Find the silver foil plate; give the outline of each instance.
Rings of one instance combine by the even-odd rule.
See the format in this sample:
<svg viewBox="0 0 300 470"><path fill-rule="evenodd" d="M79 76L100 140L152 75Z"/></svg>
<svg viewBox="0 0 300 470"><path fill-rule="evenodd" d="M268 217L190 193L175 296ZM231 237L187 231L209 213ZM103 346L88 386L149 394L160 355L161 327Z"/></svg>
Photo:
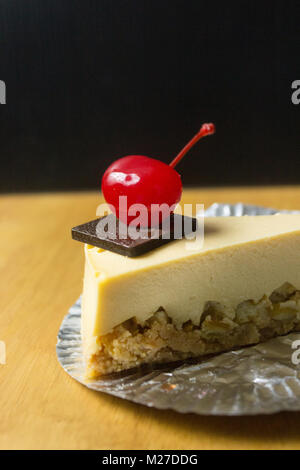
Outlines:
<svg viewBox="0 0 300 470"><path fill-rule="evenodd" d="M276 338L260 344L206 358L152 368L147 367L116 374L97 380L86 380L84 376L85 366L82 350L80 329L81 309L81 299L79 298L66 315L59 330L56 349L59 362L69 375L89 388L158 409L172 409L179 412L212 415L235 415L268 414L286 410L295 411L300 409L300 366L292 363L292 343L300 338L300 333L294 333ZM232 216L277 214L277 210L239 203L234 205L215 203L204 214L208 216ZM296 211L279 211L287 213Z"/></svg>

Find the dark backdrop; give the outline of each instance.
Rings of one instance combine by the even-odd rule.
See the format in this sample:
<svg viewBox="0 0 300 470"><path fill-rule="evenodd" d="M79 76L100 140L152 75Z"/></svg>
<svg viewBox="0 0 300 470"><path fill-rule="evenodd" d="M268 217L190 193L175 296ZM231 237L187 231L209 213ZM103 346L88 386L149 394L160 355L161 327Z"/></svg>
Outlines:
<svg viewBox="0 0 300 470"><path fill-rule="evenodd" d="M291 82L300 78L299 1L256 1L150 0L21 0L0 0L0 79L7 83L7 105L0 105L0 127L1 191L91 188L99 186L102 172L115 158L128 154L144 154L169 162L204 121L216 122L217 134L200 143L178 167L187 185L299 183L299 151L300 107L291 103Z"/></svg>

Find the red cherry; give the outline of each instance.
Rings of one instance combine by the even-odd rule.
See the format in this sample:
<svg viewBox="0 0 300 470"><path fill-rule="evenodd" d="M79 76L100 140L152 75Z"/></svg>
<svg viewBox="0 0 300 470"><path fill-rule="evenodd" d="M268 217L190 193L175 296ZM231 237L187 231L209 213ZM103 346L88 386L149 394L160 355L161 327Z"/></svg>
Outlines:
<svg viewBox="0 0 300 470"><path fill-rule="evenodd" d="M143 204L147 210L147 214L141 214L139 218L142 226L150 226L151 222L151 204L168 204L168 206L175 206L180 200L182 192L182 187L181 178L178 172L163 162L146 156L136 155L132 155L121 158L110 165L103 175L102 184L102 190L105 200L115 212L116 216L123 222L128 224L137 217L140 213L129 215L127 211L133 204ZM122 208L119 203L119 196L127 196L127 210ZM162 220L161 214L158 221Z"/></svg>
<svg viewBox="0 0 300 470"><path fill-rule="evenodd" d="M168 212L155 214L157 207L151 211L151 205L158 205L167 204L170 208L172 213L177 203L181 200L182 188L181 177L174 168L195 143L204 136L214 133L215 129L214 124L203 124L200 130L181 151L172 162L168 165L158 160L144 156L138 155L127 156L119 159L110 165L105 172L102 179L102 192L106 201L119 219L124 223L128 224L138 217L138 222L142 227L151 226L151 212L153 222L153 217L157 216L160 223L163 218L169 214ZM142 204L146 208L144 212L133 212L128 214L130 207L136 204ZM127 196L126 206L121 203L119 196Z"/></svg>

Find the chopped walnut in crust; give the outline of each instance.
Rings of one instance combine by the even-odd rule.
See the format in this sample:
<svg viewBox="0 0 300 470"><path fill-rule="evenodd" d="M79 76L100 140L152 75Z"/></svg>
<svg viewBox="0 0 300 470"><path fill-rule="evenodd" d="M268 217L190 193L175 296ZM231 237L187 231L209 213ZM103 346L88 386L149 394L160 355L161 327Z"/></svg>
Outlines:
<svg viewBox="0 0 300 470"><path fill-rule="evenodd" d="M276 336L300 330L300 291L287 282L271 293L270 297L264 296L257 302L249 299L242 302L234 309L229 308L219 302L207 301L198 326L189 321L185 322L181 327L175 326L167 313L162 307L142 325L138 324L135 317L116 327L113 332L97 338L100 351L87 359L88 376L92 378L100 375L132 368L147 363L162 363L226 351L234 348L257 343Z"/></svg>

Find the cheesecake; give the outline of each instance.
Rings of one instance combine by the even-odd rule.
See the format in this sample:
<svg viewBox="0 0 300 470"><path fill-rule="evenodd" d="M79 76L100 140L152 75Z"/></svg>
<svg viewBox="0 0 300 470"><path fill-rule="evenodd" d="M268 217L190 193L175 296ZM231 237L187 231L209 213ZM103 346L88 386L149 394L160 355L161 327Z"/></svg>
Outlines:
<svg viewBox="0 0 300 470"><path fill-rule="evenodd" d="M194 250L188 248L186 239L174 241L136 258L128 257L86 244L84 248L85 256L85 269L82 302L82 337L87 377L94 378L107 374L137 367L143 364L157 364L213 354L256 343L293 331L300 331L300 214L280 214L271 216L205 217L203 245Z"/></svg>

